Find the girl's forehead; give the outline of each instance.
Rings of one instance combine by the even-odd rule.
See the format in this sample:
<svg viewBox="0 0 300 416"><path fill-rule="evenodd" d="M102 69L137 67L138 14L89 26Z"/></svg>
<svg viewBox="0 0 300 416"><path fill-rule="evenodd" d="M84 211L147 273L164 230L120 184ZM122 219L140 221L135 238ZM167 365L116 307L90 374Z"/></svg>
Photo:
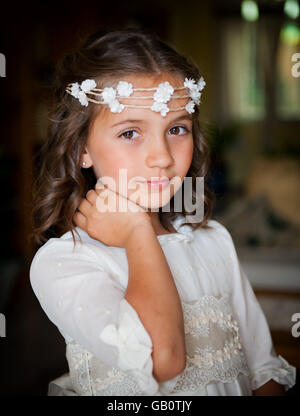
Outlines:
<svg viewBox="0 0 300 416"><path fill-rule="evenodd" d="M102 108L98 115L96 116L95 123L96 128L101 126L102 129L116 129L128 126L131 124L136 122L136 124L141 126L150 127L155 125L156 127L161 126L163 129L167 124L180 118L184 119L185 121L192 120L192 115L190 115L184 110L173 112L168 113L165 117L161 117L160 113L156 113L149 109L125 108L120 114L113 113L107 108Z"/></svg>

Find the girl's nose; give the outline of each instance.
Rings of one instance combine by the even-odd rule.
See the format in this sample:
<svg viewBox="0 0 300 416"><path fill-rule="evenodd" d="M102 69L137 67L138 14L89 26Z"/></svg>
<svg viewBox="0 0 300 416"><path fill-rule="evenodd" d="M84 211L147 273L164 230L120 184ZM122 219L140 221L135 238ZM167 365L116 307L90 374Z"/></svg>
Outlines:
<svg viewBox="0 0 300 416"><path fill-rule="evenodd" d="M150 140L151 142L147 148L146 162L147 166L152 167L158 166L162 168L166 167L172 164L174 160L173 159L169 146L165 138L163 137Z"/></svg>

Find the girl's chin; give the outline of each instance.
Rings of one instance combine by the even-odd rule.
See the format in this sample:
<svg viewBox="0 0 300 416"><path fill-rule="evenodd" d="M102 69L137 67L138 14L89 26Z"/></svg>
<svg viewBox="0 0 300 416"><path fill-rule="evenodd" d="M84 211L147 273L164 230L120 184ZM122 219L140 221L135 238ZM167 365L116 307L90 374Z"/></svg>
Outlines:
<svg viewBox="0 0 300 416"><path fill-rule="evenodd" d="M160 208L168 204L171 198L169 196L165 196L157 194L156 195L152 195L147 198L141 198L138 202L137 200L137 204L145 209L149 210L148 211Z"/></svg>

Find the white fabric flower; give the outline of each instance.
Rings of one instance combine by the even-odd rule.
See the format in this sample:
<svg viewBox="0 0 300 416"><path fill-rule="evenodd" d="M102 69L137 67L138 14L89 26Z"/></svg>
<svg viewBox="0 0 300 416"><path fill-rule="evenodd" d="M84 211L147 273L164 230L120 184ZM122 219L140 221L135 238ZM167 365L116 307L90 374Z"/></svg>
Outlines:
<svg viewBox="0 0 300 416"><path fill-rule="evenodd" d="M73 83L71 87L71 95L75 97L76 98L78 98L78 95L80 91L80 87L78 83L76 82L77 83Z"/></svg>
<svg viewBox="0 0 300 416"><path fill-rule="evenodd" d="M168 83L170 82L166 82L159 84L153 97L154 97L154 100L161 103L165 103L169 101L174 91L174 88Z"/></svg>
<svg viewBox="0 0 300 416"><path fill-rule="evenodd" d="M129 97L133 92L133 85L130 83L124 81L120 81L118 84L117 89L119 95L125 97Z"/></svg>
<svg viewBox="0 0 300 416"><path fill-rule="evenodd" d="M190 78L185 78L184 85L188 90L188 94L195 104L200 104L200 99L201 95L200 90L201 92L206 84L202 76L201 76L197 83L196 83L194 79ZM191 103L190 101L187 105L189 109L193 108Z"/></svg>
<svg viewBox="0 0 300 416"><path fill-rule="evenodd" d="M124 105L119 102L116 98L116 89L112 87L105 87L102 93L103 102L109 105L111 112L115 113L119 113L124 109Z"/></svg>
<svg viewBox="0 0 300 416"><path fill-rule="evenodd" d="M190 78L185 78L184 85L184 86L190 90L198 89L197 88L197 84L196 84L194 79Z"/></svg>
<svg viewBox="0 0 300 416"><path fill-rule="evenodd" d="M201 93L198 90L194 89L192 90L190 90L189 95L192 100L195 101L196 104L199 104L200 102Z"/></svg>
<svg viewBox="0 0 300 416"><path fill-rule="evenodd" d="M86 95L84 91L79 91L78 95L79 103L80 101L81 105L86 106L88 106L88 100Z"/></svg>
<svg viewBox="0 0 300 416"><path fill-rule="evenodd" d="M151 110L155 111L156 112L160 112L164 118L169 111L169 110L168 106L164 103L158 102L159 101L154 101L152 107L151 105Z"/></svg>
<svg viewBox="0 0 300 416"><path fill-rule="evenodd" d="M79 84L77 83L73 83L71 89L71 95L78 99L81 104L81 105L86 106L88 105L88 102L87 97L84 91L81 90Z"/></svg>
<svg viewBox="0 0 300 416"><path fill-rule="evenodd" d="M114 100L110 102L109 101L109 105L111 112L115 113L119 113L124 110L124 105L120 103L116 98L115 100Z"/></svg>
<svg viewBox="0 0 300 416"><path fill-rule="evenodd" d="M72 84L71 89L71 95L78 99L81 104L81 105L86 106L88 105L88 100L86 95L86 91L87 92L96 87L96 84L94 80L87 79L82 82L80 86L77 82Z"/></svg>
<svg viewBox="0 0 300 416"><path fill-rule="evenodd" d="M111 103L116 99L116 90L112 87L105 87L101 95L103 99L104 103L110 104Z"/></svg>
<svg viewBox="0 0 300 416"><path fill-rule="evenodd" d="M194 113L195 109L194 111L195 102L192 100L187 103L189 104L186 104L185 108L187 112L191 114L192 113Z"/></svg>
<svg viewBox="0 0 300 416"><path fill-rule="evenodd" d="M96 83L95 81L90 79L88 79L84 80L81 84L81 89L85 92L87 92L94 88L96 88Z"/></svg>
<svg viewBox="0 0 300 416"><path fill-rule="evenodd" d="M206 84L206 83L203 78L203 76L201 76L201 78L199 80L197 84L199 92L200 91L202 91Z"/></svg>

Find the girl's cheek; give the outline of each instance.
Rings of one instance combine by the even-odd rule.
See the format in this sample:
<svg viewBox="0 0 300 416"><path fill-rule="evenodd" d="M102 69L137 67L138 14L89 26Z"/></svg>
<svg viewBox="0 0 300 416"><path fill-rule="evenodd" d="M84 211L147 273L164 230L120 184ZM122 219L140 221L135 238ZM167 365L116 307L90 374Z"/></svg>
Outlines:
<svg viewBox="0 0 300 416"><path fill-rule="evenodd" d="M178 163L179 163L182 170L188 170L191 164L193 155L193 142L189 142L178 148L176 154Z"/></svg>

